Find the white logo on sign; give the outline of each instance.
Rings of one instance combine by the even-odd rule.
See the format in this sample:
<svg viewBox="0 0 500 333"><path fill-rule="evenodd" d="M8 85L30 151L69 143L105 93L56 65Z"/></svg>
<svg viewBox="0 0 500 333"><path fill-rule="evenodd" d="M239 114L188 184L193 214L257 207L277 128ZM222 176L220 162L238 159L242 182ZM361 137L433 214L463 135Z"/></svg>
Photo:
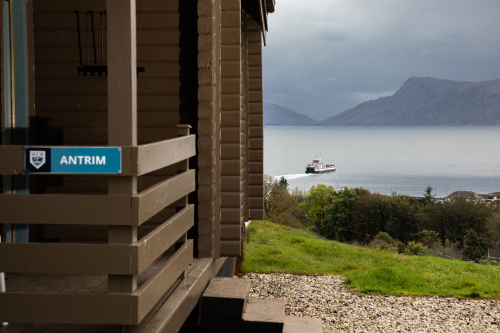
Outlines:
<svg viewBox="0 0 500 333"><path fill-rule="evenodd" d="M44 151L30 151L30 163L37 169L38 169L44 165L46 161L46 152Z"/></svg>

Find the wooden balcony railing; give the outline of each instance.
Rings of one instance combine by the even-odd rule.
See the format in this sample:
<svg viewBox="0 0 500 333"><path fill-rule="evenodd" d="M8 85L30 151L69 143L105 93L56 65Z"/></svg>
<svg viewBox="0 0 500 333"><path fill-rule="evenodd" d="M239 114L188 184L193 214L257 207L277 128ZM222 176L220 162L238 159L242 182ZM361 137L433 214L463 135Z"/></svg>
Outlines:
<svg viewBox="0 0 500 333"><path fill-rule="evenodd" d="M194 205L187 205L186 195L195 190L195 171L187 168L187 160L196 154L195 135L189 135L187 128L180 128L184 136L170 140L140 146L122 147L122 174L109 177L140 176L185 160L185 171L156 184L141 192L131 195L58 195L54 194L0 195L0 208L2 223L21 224L96 225L138 227L171 204L177 205L177 213L132 244L111 243L107 244L53 243L0 243L0 272L8 273L7 291L0 294L0 322L104 324L138 324L159 301L176 280L183 277L185 271L193 259L193 241L186 238L187 232L194 224ZM0 146L0 175L24 174L24 146ZM126 277L137 276L137 288L130 292L108 292L108 275Z"/></svg>

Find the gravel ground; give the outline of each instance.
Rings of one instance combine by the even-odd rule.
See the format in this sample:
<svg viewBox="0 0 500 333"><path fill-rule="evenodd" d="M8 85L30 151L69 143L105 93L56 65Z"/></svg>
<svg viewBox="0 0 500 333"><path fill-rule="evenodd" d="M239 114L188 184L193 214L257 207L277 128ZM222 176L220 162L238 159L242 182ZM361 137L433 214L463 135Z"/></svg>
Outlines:
<svg viewBox="0 0 500 333"><path fill-rule="evenodd" d="M280 299L286 302L286 314L322 318L324 332L475 332L500 332L500 301L462 299L438 297L405 297L358 295L347 291L342 285L343 277L339 276L302 276L286 274L248 274L242 277L252 280L250 298Z"/></svg>

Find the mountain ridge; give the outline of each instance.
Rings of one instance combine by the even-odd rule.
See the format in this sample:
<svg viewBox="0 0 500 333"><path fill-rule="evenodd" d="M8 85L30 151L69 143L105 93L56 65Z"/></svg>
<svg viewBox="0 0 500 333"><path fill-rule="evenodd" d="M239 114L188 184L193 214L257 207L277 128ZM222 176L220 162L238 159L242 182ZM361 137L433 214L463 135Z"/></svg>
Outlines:
<svg viewBox="0 0 500 333"><path fill-rule="evenodd" d="M264 126L286 126L303 125L315 122L315 120L305 115L296 112L286 107L271 103L264 103Z"/></svg>
<svg viewBox="0 0 500 333"><path fill-rule="evenodd" d="M405 81L398 91L391 96L383 97L370 101L364 102L339 114L320 121L309 124L311 126L407 126L430 125L500 125L500 79L488 81L475 82L446 80L428 77L424 78L411 77Z"/></svg>

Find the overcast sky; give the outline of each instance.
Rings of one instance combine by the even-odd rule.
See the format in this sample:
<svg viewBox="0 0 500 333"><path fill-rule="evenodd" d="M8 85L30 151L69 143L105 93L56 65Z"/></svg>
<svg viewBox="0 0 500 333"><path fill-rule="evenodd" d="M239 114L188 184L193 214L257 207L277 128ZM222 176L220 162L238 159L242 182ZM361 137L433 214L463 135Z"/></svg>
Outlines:
<svg viewBox="0 0 500 333"><path fill-rule="evenodd" d="M362 102L393 94L411 76L440 78L461 81L486 81L500 78L500 0L276 0L276 12L269 15L269 31L267 35L267 45L264 49L264 102L282 105L317 120L322 120L353 107Z"/></svg>

